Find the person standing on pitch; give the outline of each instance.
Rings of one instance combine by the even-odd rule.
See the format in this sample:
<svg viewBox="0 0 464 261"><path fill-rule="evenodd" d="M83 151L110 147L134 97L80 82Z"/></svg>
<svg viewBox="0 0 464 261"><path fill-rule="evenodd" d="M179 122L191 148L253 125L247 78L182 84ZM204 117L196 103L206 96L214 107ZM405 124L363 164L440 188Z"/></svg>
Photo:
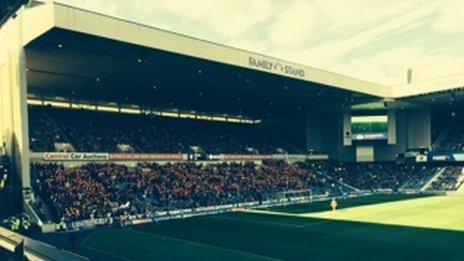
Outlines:
<svg viewBox="0 0 464 261"><path fill-rule="evenodd" d="M331 206L332 210L332 211L336 211L336 209L338 205L338 204L335 198L332 198L330 206Z"/></svg>

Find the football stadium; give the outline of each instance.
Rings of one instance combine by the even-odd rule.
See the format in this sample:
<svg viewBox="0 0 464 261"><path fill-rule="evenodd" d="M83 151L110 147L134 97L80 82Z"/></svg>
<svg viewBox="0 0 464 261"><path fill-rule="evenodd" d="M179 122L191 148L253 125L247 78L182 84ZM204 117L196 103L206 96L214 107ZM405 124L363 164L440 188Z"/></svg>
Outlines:
<svg viewBox="0 0 464 261"><path fill-rule="evenodd" d="M464 260L464 70L452 71L411 69L405 73L405 84L387 86L228 46L51 1L0 0L0 260L414 260Z"/></svg>

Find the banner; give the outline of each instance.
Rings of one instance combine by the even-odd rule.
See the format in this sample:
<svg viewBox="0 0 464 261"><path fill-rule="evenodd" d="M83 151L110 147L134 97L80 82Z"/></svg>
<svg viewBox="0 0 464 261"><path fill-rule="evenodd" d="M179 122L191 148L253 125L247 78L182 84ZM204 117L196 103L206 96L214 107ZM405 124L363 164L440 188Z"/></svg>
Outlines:
<svg viewBox="0 0 464 261"><path fill-rule="evenodd" d="M283 154L261 155L239 154L221 154L219 155L208 155L208 160L226 160L247 161L270 160L298 160L302 161L307 160L327 160L329 159L328 155L324 154L315 154L311 155L299 154Z"/></svg>
<svg viewBox="0 0 464 261"><path fill-rule="evenodd" d="M235 160L246 161L263 160L267 160L274 159L274 155L254 155L240 154L232 155L234 154L229 155L225 155L219 155L223 157L219 158L222 160Z"/></svg>
<svg viewBox="0 0 464 261"><path fill-rule="evenodd" d="M453 157L455 161L464 161L464 153L456 153L452 155L454 156Z"/></svg>
<svg viewBox="0 0 464 261"><path fill-rule="evenodd" d="M464 160L464 153L447 153L443 154L429 154L430 159L433 161L452 161L463 162Z"/></svg>
<svg viewBox="0 0 464 261"><path fill-rule="evenodd" d="M187 159L187 155L185 154L109 154L109 160L112 161L182 161Z"/></svg>
<svg viewBox="0 0 464 261"><path fill-rule="evenodd" d="M447 155L432 155L432 161L450 161L450 157Z"/></svg>
<svg viewBox="0 0 464 261"><path fill-rule="evenodd" d="M328 160L329 158L330 157L326 154L313 154L309 155L295 154L290 154L292 155L287 155L287 158L290 159L307 160Z"/></svg>

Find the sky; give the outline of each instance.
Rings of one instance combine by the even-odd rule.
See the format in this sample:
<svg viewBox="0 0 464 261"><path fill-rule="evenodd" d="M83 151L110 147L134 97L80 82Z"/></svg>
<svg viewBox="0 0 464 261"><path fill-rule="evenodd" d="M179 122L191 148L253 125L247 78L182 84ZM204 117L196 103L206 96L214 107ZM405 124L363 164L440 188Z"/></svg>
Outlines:
<svg viewBox="0 0 464 261"><path fill-rule="evenodd" d="M130 0L55 0L63 3L153 26L175 32L256 52L384 85L392 85L405 83L407 69L447 65L464 65L464 0Z"/></svg>

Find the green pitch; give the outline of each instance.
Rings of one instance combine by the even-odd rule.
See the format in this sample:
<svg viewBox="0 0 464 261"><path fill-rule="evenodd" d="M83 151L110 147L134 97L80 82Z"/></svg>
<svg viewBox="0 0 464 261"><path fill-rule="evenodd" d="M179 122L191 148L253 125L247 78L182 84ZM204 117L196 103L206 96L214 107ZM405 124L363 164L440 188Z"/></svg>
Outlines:
<svg viewBox="0 0 464 261"><path fill-rule="evenodd" d="M464 260L464 197L430 197L380 196L342 201L338 202L342 208L335 212L327 211L329 202L318 203L265 210L246 210L242 212L172 221L130 229L113 229L97 230L82 242L83 246L108 255L115 258L141 260L261 260L289 259L294 260Z"/></svg>

